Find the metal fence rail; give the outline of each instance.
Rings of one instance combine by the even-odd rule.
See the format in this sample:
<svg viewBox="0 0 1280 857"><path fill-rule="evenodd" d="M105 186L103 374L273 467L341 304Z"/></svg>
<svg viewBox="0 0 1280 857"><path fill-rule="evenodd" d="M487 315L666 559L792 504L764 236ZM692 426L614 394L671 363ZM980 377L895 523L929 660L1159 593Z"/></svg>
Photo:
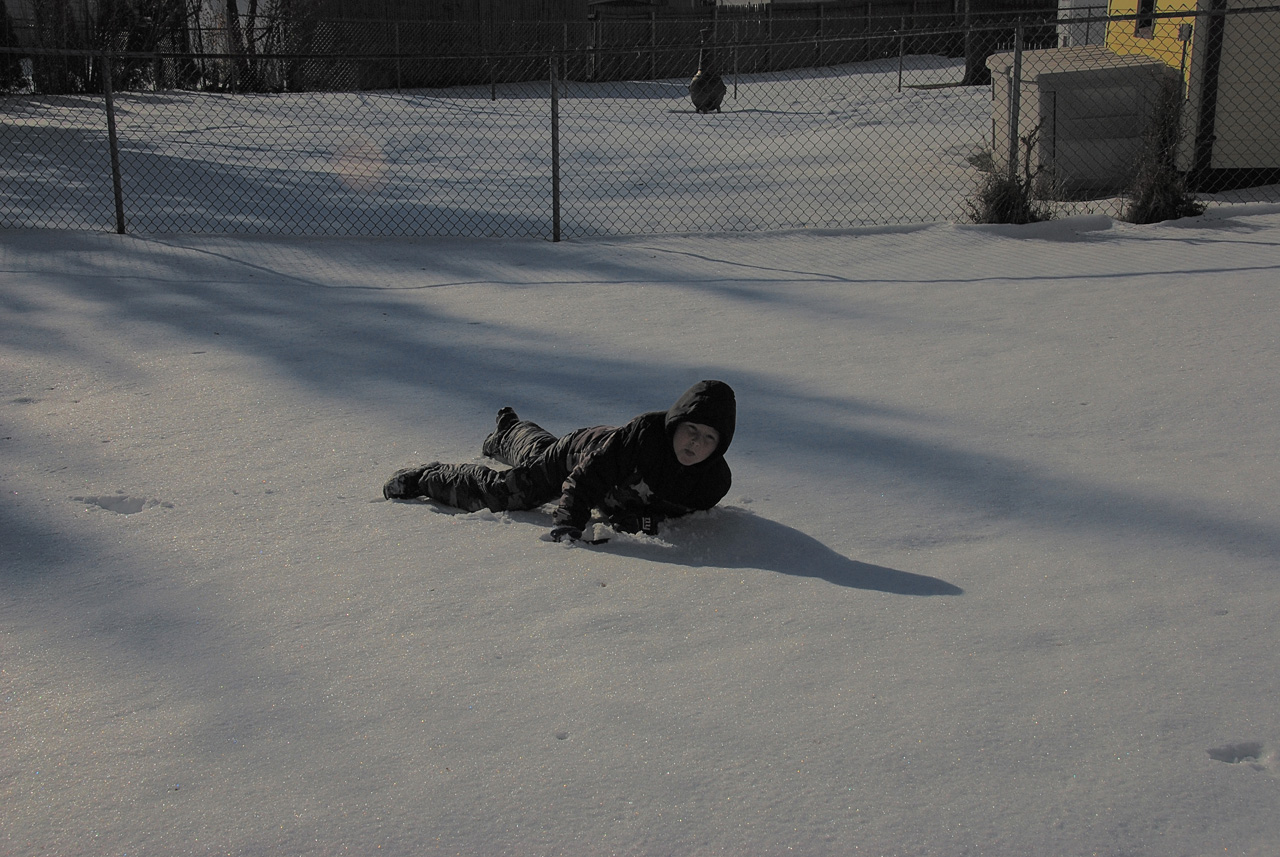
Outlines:
<svg viewBox="0 0 1280 857"><path fill-rule="evenodd" d="M878 32L821 44L743 41L702 56L722 74L726 91L720 113L695 113L686 87L700 60L696 45L651 46L611 58L600 51L508 52L487 83L441 88L251 93L103 88L102 94L45 95L31 89L29 64L55 55L98 65L103 82L122 84L112 67L140 68L138 55L4 50L0 59L25 72L0 97L0 228L340 235L577 236L674 232L729 232L969 219L977 187L992 173L1035 173L1035 194L1052 212L1119 212L1159 101L1147 83L1172 80L1180 95L1172 164L1204 195L1235 188L1229 198L1280 201L1280 63L1280 10L1266 9L1087 20L1102 44L1069 48L1084 53L1064 66L1063 53L1026 50L1023 40L1000 46L1016 63L992 57L993 86L965 86L964 32L951 29ZM339 86L370 62L414 78L416 64L446 65L450 57L385 55L271 55L258 61L302 65ZM643 66L687 69L678 79L588 80L590 63L625 61ZM860 59L824 66L758 71L763 51ZM149 56L160 65L192 63L191 56ZM1104 50L1111 67L1084 56ZM203 54L201 62L234 59Z"/></svg>

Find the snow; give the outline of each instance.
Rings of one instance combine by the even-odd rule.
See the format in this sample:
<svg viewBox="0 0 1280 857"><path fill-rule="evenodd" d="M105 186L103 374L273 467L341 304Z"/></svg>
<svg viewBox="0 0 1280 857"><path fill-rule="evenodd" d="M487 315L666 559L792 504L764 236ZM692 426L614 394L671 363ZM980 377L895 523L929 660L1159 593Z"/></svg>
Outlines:
<svg viewBox="0 0 1280 857"><path fill-rule="evenodd" d="M1030 227L916 226L576 240L251 237L0 231L0 646L0 854L774 855L1272 855L1280 838L1280 714L1277 705L1280 395L1276 309L1280 205L1218 203L1200 218L1140 228L1094 214ZM546 543L547 513L470 513L381 499L380 484L397 468L428 460L472 461L503 404L557 432L663 407L699 378L724 378L740 397L731 494L717 510L594 548Z"/></svg>

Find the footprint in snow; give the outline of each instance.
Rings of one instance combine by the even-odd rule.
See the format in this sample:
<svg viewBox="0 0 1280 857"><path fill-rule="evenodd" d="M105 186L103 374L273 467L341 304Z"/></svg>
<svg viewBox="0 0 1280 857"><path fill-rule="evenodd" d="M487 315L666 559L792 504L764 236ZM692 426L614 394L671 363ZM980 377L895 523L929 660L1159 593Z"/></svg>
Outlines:
<svg viewBox="0 0 1280 857"><path fill-rule="evenodd" d="M73 501L90 504L118 514L136 514L146 508L158 506L166 508L173 508L173 504L143 497L135 497L119 492L113 495L78 496L69 498Z"/></svg>
<svg viewBox="0 0 1280 857"><path fill-rule="evenodd" d="M1275 773L1277 768L1277 752L1268 751L1262 742L1244 741L1226 744L1206 751L1212 760L1228 764L1245 765L1262 772Z"/></svg>

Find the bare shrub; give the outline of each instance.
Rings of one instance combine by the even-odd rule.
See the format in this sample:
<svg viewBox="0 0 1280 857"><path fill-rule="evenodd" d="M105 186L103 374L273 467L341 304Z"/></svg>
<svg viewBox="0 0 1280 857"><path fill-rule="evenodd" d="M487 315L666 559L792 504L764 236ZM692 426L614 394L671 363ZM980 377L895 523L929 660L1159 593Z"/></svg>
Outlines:
<svg viewBox="0 0 1280 857"><path fill-rule="evenodd" d="M1127 202L1123 215L1124 220L1137 224L1146 224L1202 214L1207 207L1187 189L1186 176L1177 169L1176 158L1181 129L1182 94L1180 81L1169 80L1162 86L1156 107L1146 132L1135 178L1126 193Z"/></svg>
<svg viewBox="0 0 1280 857"><path fill-rule="evenodd" d="M1050 220L1053 216L1052 210L1035 196L1035 186L1043 168L1039 164L1033 169L1030 163L1040 129L1038 125L1027 134L1019 138L1023 155L1021 164L1014 164L1006 171L994 169L987 173L970 203L970 216L975 224L1025 224Z"/></svg>

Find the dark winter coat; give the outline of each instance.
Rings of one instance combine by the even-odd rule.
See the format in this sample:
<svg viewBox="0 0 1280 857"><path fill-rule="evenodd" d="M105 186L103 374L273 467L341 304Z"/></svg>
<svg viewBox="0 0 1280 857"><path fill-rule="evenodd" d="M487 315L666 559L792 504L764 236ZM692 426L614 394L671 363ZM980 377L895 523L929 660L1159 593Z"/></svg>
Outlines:
<svg viewBox="0 0 1280 857"><path fill-rule="evenodd" d="M712 508L730 491L731 471L723 456L732 440L736 423L736 403L733 390L722 381L701 381L685 392L669 410L644 413L620 428L604 426L582 429L564 438L569 468L553 518L555 524L581 529L587 523L594 508L599 508L610 522L624 531L652 530L644 524ZM680 422L694 422L712 427L721 435L716 449L706 460L689 467L678 462L673 447L673 435Z"/></svg>

